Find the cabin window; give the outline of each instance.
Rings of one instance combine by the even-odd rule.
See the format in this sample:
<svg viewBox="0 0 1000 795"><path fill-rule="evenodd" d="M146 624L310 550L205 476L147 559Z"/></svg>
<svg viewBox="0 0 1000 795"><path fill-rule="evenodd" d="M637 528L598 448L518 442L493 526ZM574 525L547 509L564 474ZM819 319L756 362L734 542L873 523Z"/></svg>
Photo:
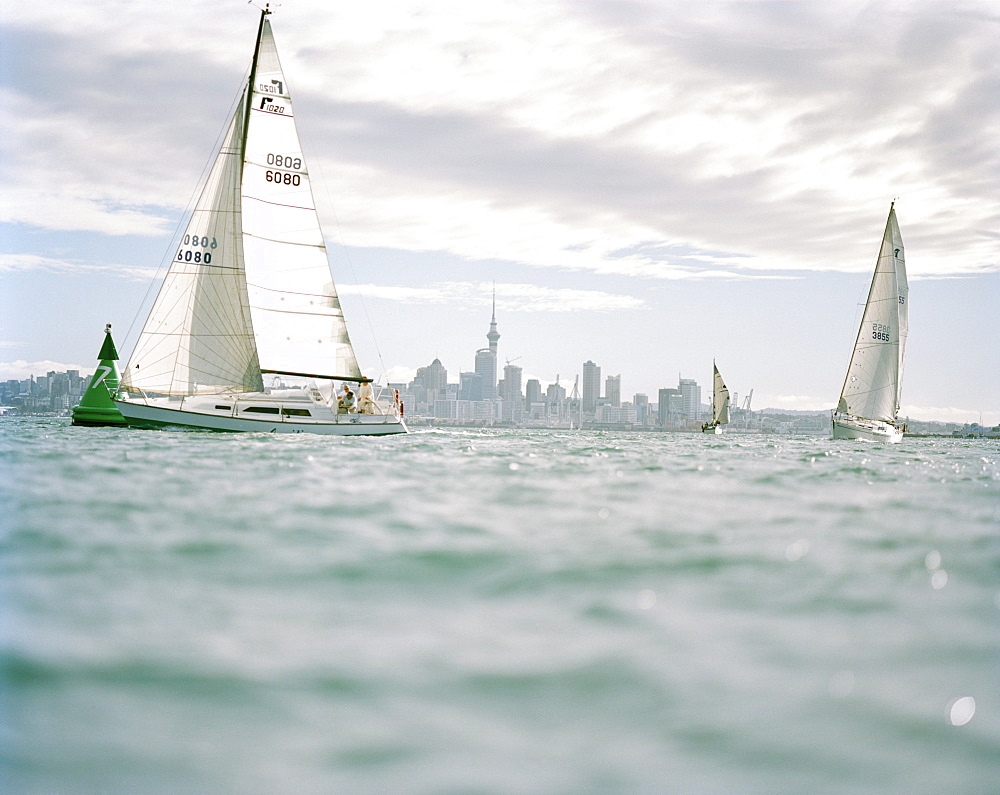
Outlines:
<svg viewBox="0 0 1000 795"><path fill-rule="evenodd" d="M307 409L291 408L282 408L282 414L286 416L311 416L311 412Z"/></svg>
<svg viewBox="0 0 1000 795"><path fill-rule="evenodd" d="M231 411L231 406L225 405L216 405L214 410L225 411Z"/></svg>
<svg viewBox="0 0 1000 795"><path fill-rule="evenodd" d="M273 407L251 406L243 409L243 413L251 413L270 414L274 415L279 414L279 408Z"/></svg>

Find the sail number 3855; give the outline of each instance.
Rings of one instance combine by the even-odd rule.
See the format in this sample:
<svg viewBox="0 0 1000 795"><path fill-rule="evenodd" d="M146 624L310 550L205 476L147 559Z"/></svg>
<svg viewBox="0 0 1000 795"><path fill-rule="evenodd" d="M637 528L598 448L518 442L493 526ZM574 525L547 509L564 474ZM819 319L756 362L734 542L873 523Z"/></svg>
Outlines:
<svg viewBox="0 0 1000 795"><path fill-rule="evenodd" d="M888 342L890 341L890 327L884 324L872 323L872 337L874 340Z"/></svg>

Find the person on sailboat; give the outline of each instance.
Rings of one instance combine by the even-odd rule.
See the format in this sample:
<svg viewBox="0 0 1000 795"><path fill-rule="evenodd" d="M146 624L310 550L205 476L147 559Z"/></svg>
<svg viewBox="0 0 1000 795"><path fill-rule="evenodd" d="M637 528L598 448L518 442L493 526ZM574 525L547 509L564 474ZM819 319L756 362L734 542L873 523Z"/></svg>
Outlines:
<svg viewBox="0 0 1000 795"><path fill-rule="evenodd" d="M358 389L358 413L365 414L374 414L374 407L373 392L370 383L362 382Z"/></svg>
<svg viewBox="0 0 1000 795"><path fill-rule="evenodd" d="M343 393L338 400L338 405L339 409L346 413L353 413L356 405L356 398L353 392L347 384L345 384Z"/></svg>

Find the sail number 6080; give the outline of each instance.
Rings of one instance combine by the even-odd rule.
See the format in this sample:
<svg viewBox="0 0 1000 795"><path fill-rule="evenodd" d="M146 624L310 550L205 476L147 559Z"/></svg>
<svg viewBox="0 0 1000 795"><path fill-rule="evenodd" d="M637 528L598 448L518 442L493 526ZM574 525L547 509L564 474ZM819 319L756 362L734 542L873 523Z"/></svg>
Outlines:
<svg viewBox="0 0 1000 795"><path fill-rule="evenodd" d="M292 174L288 172L266 171L265 176L266 181L281 184L295 186L299 186L301 181L300 175L296 174Z"/></svg>
<svg viewBox="0 0 1000 795"><path fill-rule="evenodd" d="M267 156L267 165L296 170L300 170L302 165L301 158L270 153Z"/></svg>

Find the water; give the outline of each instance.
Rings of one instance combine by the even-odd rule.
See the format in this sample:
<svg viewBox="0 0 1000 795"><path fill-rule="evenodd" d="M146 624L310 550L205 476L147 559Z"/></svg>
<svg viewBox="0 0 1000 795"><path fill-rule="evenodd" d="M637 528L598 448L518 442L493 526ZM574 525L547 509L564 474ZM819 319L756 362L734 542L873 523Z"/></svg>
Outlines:
<svg viewBox="0 0 1000 795"><path fill-rule="evenodd" d="M134 792L997 792L1000 770L1000 447L987 440L911 439L890 447L810 438L446 429L377 440L74 428L64 420L0 420L3 503L0 675L0 786L13 793Z"/></svg>

